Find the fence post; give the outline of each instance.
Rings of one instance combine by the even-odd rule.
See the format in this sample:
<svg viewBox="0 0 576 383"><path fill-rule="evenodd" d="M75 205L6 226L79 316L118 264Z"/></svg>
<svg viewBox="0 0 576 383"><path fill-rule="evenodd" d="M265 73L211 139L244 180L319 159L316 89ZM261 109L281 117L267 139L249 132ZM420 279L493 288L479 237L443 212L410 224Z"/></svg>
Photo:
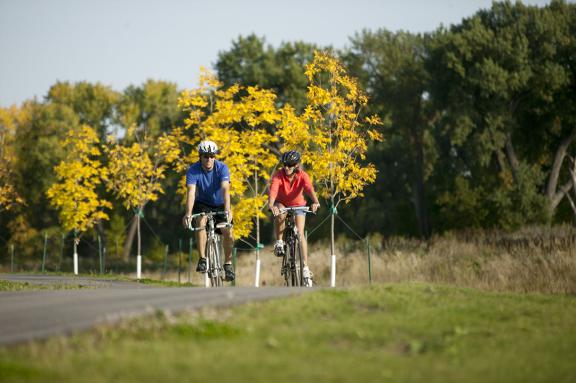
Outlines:
<svg viewBox="0 0 576 383"><path fill-rule="evenodd" d="M188 283L191 283L192 262L192 255L193 243L193 239L194 238L190 237L189 242L189 254L188 261L189 265L188 272Z"/></svg>
<svg viewBox="0 0 576 383"><path fill-rule="evenodd" d="M64 246L65 234L62 234L61 239L61 249L60 256L58 264L58 268L57 271L60 272L61 270L62 260L63 262Z"/></svg>
<svg viewBox="0 0 576 383"><path fill-rule="evenodd" d="M369 284L373 283L372 282L372 278L371 259L371 247L368 239L366 239L367 250L368 264L368 270Z"/></svg>
<svg viewBox="0 0 576 383"><path fill-rule="evenodd" d="M45 266L47 247L47 234L45 231L44 242L43 254L41 270L43 274L45 271Z"/></svg>
<svg viewBox="0 0 576 383"><path fill-rule="evenodd" d="M14 244L11 244L11 273L15 272L14 271L14 261L15 251Z"/></svg>
<svg viewBox="0 0 576 383"><path fill-rule="evenodd" d="M163 267L161 278L161 280L164 280L167 266L167 261L169 249L169 245L166 245L165 248L165 254L164 258Z"/></svg>
<svg viewBox="0 0 576 383"><path fill-rule="evenodd" d="M102 236L98 235L98 244L99 256L100 270L100 274L103 274L103 263L102 250L101 241L101 237Z"/></svg>
<svg viewBox="0 0 576 383"><path fill-rule="evenodd" d="M233 247L232 254L232 258L233 270L236 270L237 258L237 248L235 247ZM236 280L234 279L231 283L232 286L235 286L236 284Z"/></svg>
<svg viewBox="0 0 576 383"><path fill-rule="evenodd" d="M74 266L74 275L78 275L78 259L77 246L79 241L77 237L77 232L78 231L74 230L74 251L73 258L74 256L73 262Z"/></svg>
<svg viewBox="0 0 576 383"><path fill-rule="evenodd" d="M182 259L181 254L181 239L179 239L179 243L178 260L178 282L180 285L181 281L181 263Z"/></svg>
<svg viewBox="0 0 576 383"><path fill-rule="evenodd" d="M103 268L104 274L106 271L106 264L107 252L107 248L105 245L103 248Z"/></svg>

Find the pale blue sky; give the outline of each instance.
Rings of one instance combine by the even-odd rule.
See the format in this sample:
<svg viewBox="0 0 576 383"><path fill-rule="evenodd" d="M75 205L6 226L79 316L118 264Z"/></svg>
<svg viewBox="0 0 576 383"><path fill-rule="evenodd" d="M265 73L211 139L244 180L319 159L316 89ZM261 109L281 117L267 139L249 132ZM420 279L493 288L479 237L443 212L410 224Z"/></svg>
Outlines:
<svg viewBox="0 0 576 383"><path fill-rule="evenodd" d="M41 101L51 85L59 81L80 81L99 82L121 92L127 85L139 85L150 79L175 82L180 89L194 87L197 82L198 68L202 65L210 68L216 61L218 52L228 50L239 35L256 34L275 46L284 41L302 41L342 48L348 43L348 38L363 29L385 28L392 31L403 30L414 32L431 32L442 24L446 26L457 23L481 9L491 7L491 0L288 0L281 1L265 0L187 0L0 0L0 106L5 107L35 97ZM546 5L550 0L524 0L523 4Z"/></svg>

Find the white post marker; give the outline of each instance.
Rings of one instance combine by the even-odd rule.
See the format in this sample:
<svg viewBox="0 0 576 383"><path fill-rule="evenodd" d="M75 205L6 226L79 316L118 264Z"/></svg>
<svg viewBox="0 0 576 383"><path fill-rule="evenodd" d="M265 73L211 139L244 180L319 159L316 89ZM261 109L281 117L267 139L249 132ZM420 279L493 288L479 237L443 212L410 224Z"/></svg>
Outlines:
<svg viewBox="0 0 576 383"><path fill-rule="evenodd" d="M78 275L78 256L77 252L74 252L73 256L74 270L74 274L77 275Z"/></svg>
<svg viewBox="0 0 576 383"><path fill-rule="evenodd" d="M256 265L255 280L254 285L255 287L259 287L260 274L261 262L259 258L257 258L256 261Z"/></svg>
<svg viewBox="0 0 576 383"><path fill-rule="evenodd" d="M136 273L137 275L137 279L140 280L141 278L141 259L142 259L141 255L137 255L137 269Z"/></svg>
<svg viewBox="0 0 576 383"><path fill-rule="evenodd" d="M210 280L208 276L208 272L206 272L204 273L205 279L205 286L206 288L210 287Z"/></svg>
<svg viewBox="0 0 576 383"><path fill-rule="evenodd" d="M331 276L330 281L331 279L330 286L331 287L335 287L336 277L336 258L335 254L332 254L331 257Z"/></svg>

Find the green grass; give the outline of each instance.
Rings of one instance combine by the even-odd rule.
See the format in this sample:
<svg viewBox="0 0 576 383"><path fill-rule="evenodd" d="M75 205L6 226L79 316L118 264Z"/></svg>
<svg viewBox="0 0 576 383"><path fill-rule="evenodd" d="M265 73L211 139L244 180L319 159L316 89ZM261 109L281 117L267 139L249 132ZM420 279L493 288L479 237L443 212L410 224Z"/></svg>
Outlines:
<svg viewBox="0 0 576 383"><path fill-rule="evenodd" d="M576 297L563 295L510 294L424 284L393 284L343 290L323 290L293 298L249 304L226 310L211 310L174 316L162 313L109 327L104 327L69 338L57 338L45 342L0 349L0 382L177 382L417 382L575 382L576 375Z"/></svg>
<svg viewBox="0 0 576 383"><path fill-rule="evenodd" d="M10 281L0 280L0 291L13 291L36 290L51 290L74 289L79 289L94 288L91 286L87 286L79 284L61 283L54 283L46 284L23 282L14 282Z"/></svg>

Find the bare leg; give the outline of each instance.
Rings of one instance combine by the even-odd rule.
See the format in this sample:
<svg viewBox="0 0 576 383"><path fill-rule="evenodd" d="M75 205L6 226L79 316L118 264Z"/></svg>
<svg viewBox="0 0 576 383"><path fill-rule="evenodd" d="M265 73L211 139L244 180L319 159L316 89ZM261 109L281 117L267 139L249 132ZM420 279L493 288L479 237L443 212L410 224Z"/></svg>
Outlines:
<svg viewBox="0 0 576 383"><path fill-rule="evenodd" d="M300 241L300 249L302 254L304 265L305 267L307 264L307 240L305 236L304 230L305 226L305 220L306 216L304 215L296 215L295 219L296 221L296 226L299 233Z"/></svg>
<svg viewBox="0 0 576 383"><path fill-rule="evenodd" d="M223 228L221 229L222 233L223 244L225 256L225 263L231 263L232 259L232 252L234 241L233 233L232 228Z"/></svg>
<svg viewBox="0 0 576 383"><path fill-rule="evenodd" d="M206 232L205 230L201 230L196 232L196 236L197 240L198 250L201 258L205 258L205 248L207 239ZM196 227L204 227L206 224L207 217L203 216L196 220Z"/></svg>
<svg viewBox="0 0 576 383"><path fill-rule="evenodd" d="M277 240L281 240L285 229L285 223L286 213L278 215L274 219L274 231L275 239ZM283 204L277 203L278 208L284 208Z"/></svg>

